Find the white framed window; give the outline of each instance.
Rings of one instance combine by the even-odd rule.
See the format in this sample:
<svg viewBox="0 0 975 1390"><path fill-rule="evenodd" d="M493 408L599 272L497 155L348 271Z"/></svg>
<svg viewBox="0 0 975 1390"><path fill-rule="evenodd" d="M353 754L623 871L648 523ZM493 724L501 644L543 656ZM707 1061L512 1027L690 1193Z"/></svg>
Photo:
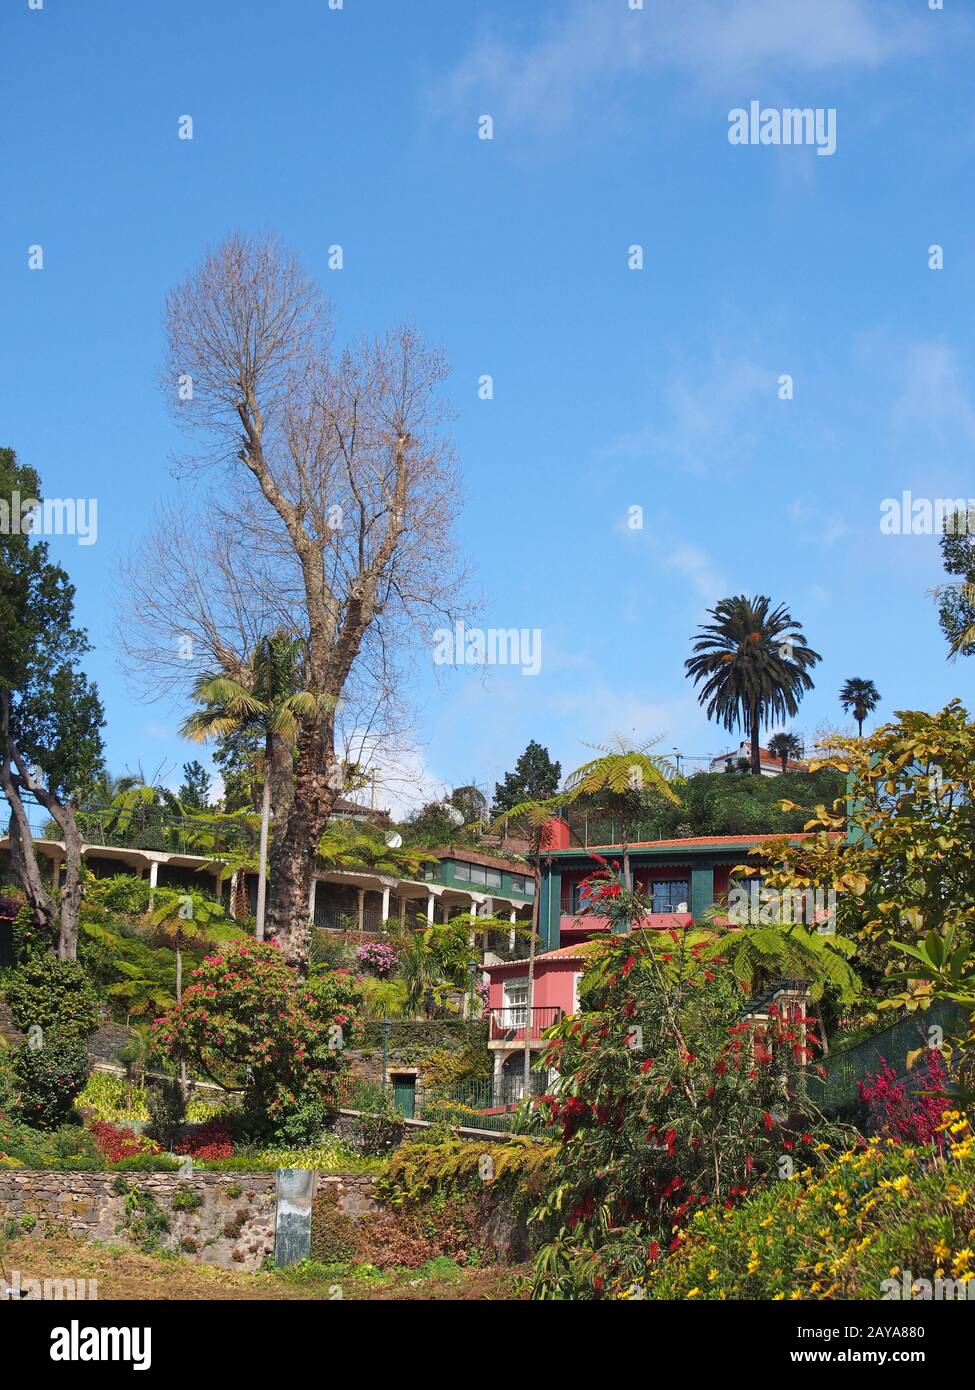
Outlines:
<svg viewBox="0 0 975 1390"><path fill-rule="evenodd" d="M528 978L511 979L503 981L503 997L505 1013L504 1023L507 1028L523 1028L527 1026L528 1016Z"/></svg>

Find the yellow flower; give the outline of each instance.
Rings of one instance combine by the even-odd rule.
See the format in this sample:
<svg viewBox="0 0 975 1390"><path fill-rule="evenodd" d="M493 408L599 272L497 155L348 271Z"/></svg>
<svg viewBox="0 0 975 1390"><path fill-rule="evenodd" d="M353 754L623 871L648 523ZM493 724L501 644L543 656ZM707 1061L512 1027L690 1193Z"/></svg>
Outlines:
<svg viewBox="0 0 975 1390"><path fill-rule="evenodd" d="M708 1274L708 1279L711 1283L716 1280L718 1276L718 1271L716 1268L712 1268Z"/></svg>
<svg viewBox="0 0 975 1390"><path fill-rule="evenodd" d="M955 1256L952 1266L953 1273L957 1276L966 1270L975 1257L975 1253L970 1248L966 1247Z"/></svg>
<svg viewBox="0 0 975 1390"><path fill-rule="evenodd" d="M777 1301L784 1300L785 1296L784 1292L779 1292L774 1295L772 1301Z"/></svg>
<svg viewBox="0 0 975 1390"><path fill-rule="evenodd" d="M696 1287L688 1291L687 1298L692 1298L700 1294L701 1292L700 1288Z"/></svg>
<svg viewBox="0 0 975 1390"><path fill-rule="evenodd" d="M935 1257L939 1262L947 1259L950 1255L950 1247L944 1241L938 1240L934 1246L934 1253Z"/></svg>

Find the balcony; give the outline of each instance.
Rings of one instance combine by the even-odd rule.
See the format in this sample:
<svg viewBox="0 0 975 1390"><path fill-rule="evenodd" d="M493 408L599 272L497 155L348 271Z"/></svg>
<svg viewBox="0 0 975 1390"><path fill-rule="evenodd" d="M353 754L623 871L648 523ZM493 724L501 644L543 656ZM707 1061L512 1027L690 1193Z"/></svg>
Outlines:
<svg viewBox="0 0 975 1390"><path fill-rule="evenodd" d="M542 1006L529 1009L525 1006L515 1005L490 1011L489 1045L503 1046L525 1042L527 1036L531 1044L541 1045L543 1032L561 1020L564 1010L557 1006Z"/></svg>

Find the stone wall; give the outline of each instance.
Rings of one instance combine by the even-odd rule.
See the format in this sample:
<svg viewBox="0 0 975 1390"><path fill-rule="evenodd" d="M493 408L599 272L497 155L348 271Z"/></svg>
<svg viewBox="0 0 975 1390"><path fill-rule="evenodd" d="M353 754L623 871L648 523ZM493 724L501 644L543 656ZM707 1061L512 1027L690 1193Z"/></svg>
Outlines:
<svg viewBox="0 0 975 1390"><path fill-rule="evenodd" d="M150 1225L158 1211L165 1215L166 1227L156 1232L159 1247L200 1262L249 1271L257 1269L274 1251L276 1183L275 1172L243 1173L193 1172L185 1176L177 1173L123 1173L14 1170L0 1173L0 1232L12 1221L25 1233L70 1232L90 1241L139 1245L141 1235L135 1223L145 1219ZM338 1208L356 1220L376 1208L372 1198L373 1177L360 1175L318 1176L318 1185L338 1188Z"/></svg>

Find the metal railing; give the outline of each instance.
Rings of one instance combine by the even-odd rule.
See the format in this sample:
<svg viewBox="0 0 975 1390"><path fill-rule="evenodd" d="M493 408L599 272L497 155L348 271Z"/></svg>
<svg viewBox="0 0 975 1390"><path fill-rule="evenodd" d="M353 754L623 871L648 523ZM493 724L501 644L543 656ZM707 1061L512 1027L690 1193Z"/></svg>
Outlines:
<svg viewBox="0 0 975 1390"><path fill-rule="evenodd" d="M537 1006L529 1010L526 1006L515 1005L490 1011L489 1041L524 1041L527 1032L530 1040L541 1039L542 1033L560 1020L564 1011L558 1006Z"/></svg>

